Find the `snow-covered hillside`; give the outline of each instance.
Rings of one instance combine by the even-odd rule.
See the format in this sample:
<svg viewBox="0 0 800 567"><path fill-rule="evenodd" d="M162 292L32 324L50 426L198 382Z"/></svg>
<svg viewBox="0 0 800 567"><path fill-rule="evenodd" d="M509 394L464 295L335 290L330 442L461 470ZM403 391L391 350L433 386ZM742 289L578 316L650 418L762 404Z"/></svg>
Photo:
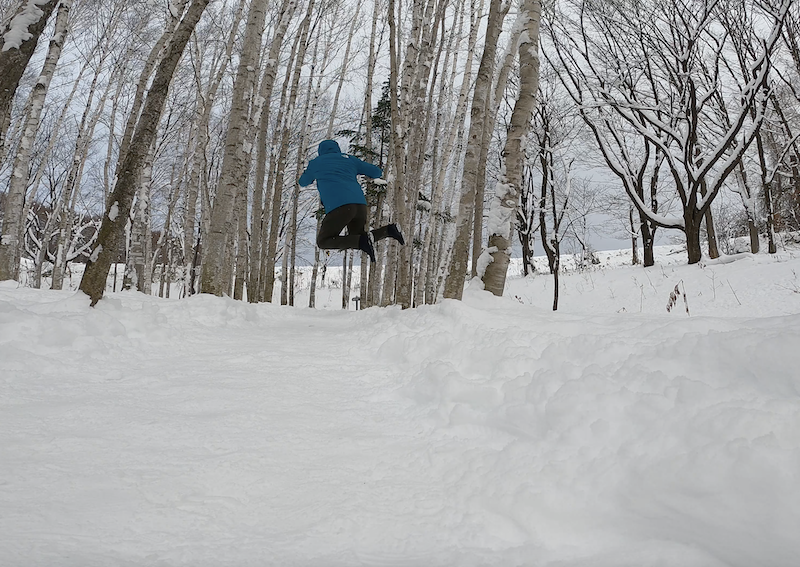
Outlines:
<svg viewBox="0 0 800 567"><path fill-rule="evenodd" d="M800 556L800 256L791 251L692 266L664 248L655 268L620 266L626 255L608 253L594 270L563 275L559 312L552 312L552 277L511 278L507 297L498 299L470 284L464 299L405 311L395 308L341 311L341 289L322 288L318 310L251 304L207 296L164 300L129 292L110 294L92 310L82 294L18 288L12 281L0 285L0 565L100 567L109 565L302 566L397 565L401 566L716 567L793 567ZM676 285L682 294L670 313L665 308Z"/></svg>

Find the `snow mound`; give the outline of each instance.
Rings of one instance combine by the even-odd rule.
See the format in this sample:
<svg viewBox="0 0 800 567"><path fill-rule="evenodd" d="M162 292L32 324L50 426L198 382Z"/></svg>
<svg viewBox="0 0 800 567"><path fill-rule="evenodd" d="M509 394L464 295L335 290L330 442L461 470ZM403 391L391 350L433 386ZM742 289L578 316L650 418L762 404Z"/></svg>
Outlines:
<svg viewBox="0 0 800 567"><path fill-rule="evenodd" d="M453 467L441 476L457 478L462 500L485 512L475 530L489 540L499 536L524 547L509 556L526 564L524 556L548 557L560 565L789 565L797 557L800 495L797 484L800 461L800 355L792 352L800 342L800 316L735 321L707 318L677 321L622 317L564 317L489 297L465 304L454 302L398 315L397 334L384 333L372 339L371 347L408 377L399 391L424 410L439 461Z"/></svg>
<svg viewBox="0 0 800 567"><path fill-rule="evenodd" d="M790 281L798 262L746 259L727 264L648 272L652 285L631 284L631 275L644 282L642 271L594 272L594 290L586 286L585 274L566 278L566 296L593 309L555 313L521 298L539 298L543 276L516 280L514 296L498 298L471 285L463 300L406 310L325 311L252 304L208 296L167 301L130 292L110 294L92 310L84 294L34 290L0 282L0 565L324 565L628 567L788 567L800 556L800 312ZM677 278L685 283L694 315L665 311L664 303ZM620 302L642 305L642 313L616 312ZM781 283L766 292L759 274ZM718 286L727 279L741 303Z"/></svg>

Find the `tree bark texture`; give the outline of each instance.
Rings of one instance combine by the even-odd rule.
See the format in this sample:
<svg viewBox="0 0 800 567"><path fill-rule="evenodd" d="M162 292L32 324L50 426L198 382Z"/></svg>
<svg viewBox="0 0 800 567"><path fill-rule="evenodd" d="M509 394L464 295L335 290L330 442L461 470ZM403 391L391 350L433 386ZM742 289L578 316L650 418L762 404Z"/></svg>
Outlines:
<svg viewBox="0 0 800 567"><path fill-rule="evenodd" d="M78 128L78 136L76 140L71 163L62 193L62 212L60 220L51 288L57 290L62 289L64 274L69 260L71 260L70 245L72 238L72 222L75 204L77 198L84 169L88 156L92 137L97 124L102 114L109 91L106 89L96 110L92 116L91 110L100 74L100 68L95 73L89 90L88 97Z"/></svg>
<svg viewBox="0 0 800 567"><path fill-rule="evenodd" d="M21 237L25 221L25 198L27 186L30 179L29 174L33 143L38 130L42 111L52 77L59 59L67 32L70 2L62 2L57 13L54 35L51 40L42 70L30 96L24 130L15 158L6 198L2 231L0 238L0 281L18 278L18 274L22 244ZM0 52L1 63L5 52Z"/></svg>
<svg viewBox="0 0 800 567"><path fill-rule="evenodd" d="M271 40L259 91L259 97L261 104L257 130L256 164L254 182L254 194L252 208L250 270L248 285L248 302L265 301L262 273L262 265L265 261L264 249L266 244L263 240L269 220L269 209L264 206L267 201L264 195L268 153L268 144L271 139L269 135L270 102L276 78L279 54L289 24L297 6L296 0L283 0L278 17L279 23Z"/></svg>
<svg viewBox="0 0 800 567"><path fill-rule="evenodd" d="M196 107L194 123L194 135L191 167L186 188L183 234L184 296L192 295L195 291L193 283L196 279L199 259L197 241L203 230L197 231L197 206L208 163L207 154L210 137L209 128L212 112L219 88L225 75L235 44L236 34L230 33L221 56L212 62L209 74L210 78L207 88L203 90L200 74L195 72L196 92ZM231 29L238 29L243 15L246 0L240 0L231 25ZM194 57L200 62L204 59L205 54L196 45Z"/></svg>
<svg viewBox="0 0 800 567"><path fill-rule="evenodd" d="M470 123L463 172L462 187L456 226L456 237L453 245L452 256L445 282L444 297L461 300L467 268L471 230L473 226L473 217L477 182L485 116L486 100L493 82L491 74L497 49L497 42L502 26L501 10L502 6L501 0L491 0L483 54L477 76L470 114Z"/></svg>
<svg viewBox="0 0 800 567"><path fill-rule="evenodd" d="M496 194L492 202L491 220L488 226L490 233L487 250L491 259L481 276L486 289L499 297L503 294L512 245L513 223L519 204L519 198L524 180L523 175L525 157L522 142L529 132L539 80L539 25L541 14L541 0L524 0L522 8L525 18L525 30L519 46L520 68L520 85L519 94L512 113L509 131L503 152L505 174L498 186Z"/></svg>
<svg viewBox="0 0 800 567"><path fill-rule="evenodd" d="M156 136L158 125L174 72L192 33L210 0L193 0L174 32L147 94L141 115L132 138L133 142L124 159L122 166L99 232L97 243L87 264L79 289L89 295L92 307L103 297L110 266L118 251L142 169L151 146Z"/></svg>
<svg viewBox="0 0 800 567"><path fill-rule="evenodd" d="M242 50L232 93L232 99L219 184L217 189L211 214L211 225L202 268L201 283L201 292L220 296L227 293L231 283L224 278L227 271L223 264L234 261L235 255L233 250L225 250L230 233L237 231L235 212L238 191L247 191L247 180L249 172L249 161L246 155L245 143L250 144L246 137L252 92L255 84L255 71L266 18L267 0L252 0L247 21Z"/></svg>
<svg viewBox="0 0 800 567"><path fill-rule="evenodd" d="M21 78L37 46L39 38L46 27L48 20L59 0L25 0L20 3L15 14L9 21L3 32L4 41L0 53L0 148L6 144L5 136L10 124L11 117L12 103ZM8 32L18 27L20 22L38 16L34 22L26 26L27 36L10 38Z"/></svg>
<svg viewBox="0 0 800 567"><path fill-rule="evenodd" d="M267 245L264 250L265 256L262 263L263 267L264 295L265 301L271 302L274 289L277 245L280 231L280 218L286 162L289 149L290 125L294 112L303 64L308 45L308 37L314 6L314 1L310 0L306 13L295 40L293 51L294 56L294 65L291 75L288 70L281 99L282 107L279 122L281 135L279 149L270 174L271 180L266 184L272 187L272 195L270 215L270 222Z"/></svg>

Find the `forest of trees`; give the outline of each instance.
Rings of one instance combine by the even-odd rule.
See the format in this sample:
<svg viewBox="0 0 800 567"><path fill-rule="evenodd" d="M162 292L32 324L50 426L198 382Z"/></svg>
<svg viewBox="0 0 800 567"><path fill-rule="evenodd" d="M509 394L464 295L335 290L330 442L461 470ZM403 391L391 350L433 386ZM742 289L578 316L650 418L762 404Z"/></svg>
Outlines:
<svg viewBox="0 0 800 567"><path fill-rule="evenodd" d="M317 272L335 257L349 273L360 269L360 305L418 305L461 296L466 280L478 276L494 294L502 295L512 249L521 252L525 273L531 273L534 247L542 248L556 277L566 245L590 263L596 230L630 240L633 262L653 265L656 234L681 237L690 263L731 251L733 237L748 236L751 252L778 250L781 236L800 229L800 5L792 0L217 0L0 0L3 30L0 63L0 277L61 290L71 261L86 264L80 287L95 303L102 298L109 273L121 267L120 286L162 296L211 293L254 302L273 301L294 305L298 266L314 264L310 302L313 307ZM297 180L322 139L345 141L351 153L382 167L387 184L363 180L373 226L394 222L404 229L408 247L376 245L376 263L349 253L329 255L313 247L321 212L316 189L298 187Z"/></svg>

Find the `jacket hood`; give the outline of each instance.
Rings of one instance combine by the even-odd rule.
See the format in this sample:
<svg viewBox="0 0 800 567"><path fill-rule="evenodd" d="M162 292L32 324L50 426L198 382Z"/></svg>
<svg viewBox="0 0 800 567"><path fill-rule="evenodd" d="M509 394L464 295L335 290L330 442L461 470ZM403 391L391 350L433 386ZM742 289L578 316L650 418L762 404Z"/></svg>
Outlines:
<svg viewBox="0 0 800 567"><path fill-rule="evenodd" d="M324 140L319 144L318 153L320 155L332 153L341 153L340 147L335 140Z"/></svg>

